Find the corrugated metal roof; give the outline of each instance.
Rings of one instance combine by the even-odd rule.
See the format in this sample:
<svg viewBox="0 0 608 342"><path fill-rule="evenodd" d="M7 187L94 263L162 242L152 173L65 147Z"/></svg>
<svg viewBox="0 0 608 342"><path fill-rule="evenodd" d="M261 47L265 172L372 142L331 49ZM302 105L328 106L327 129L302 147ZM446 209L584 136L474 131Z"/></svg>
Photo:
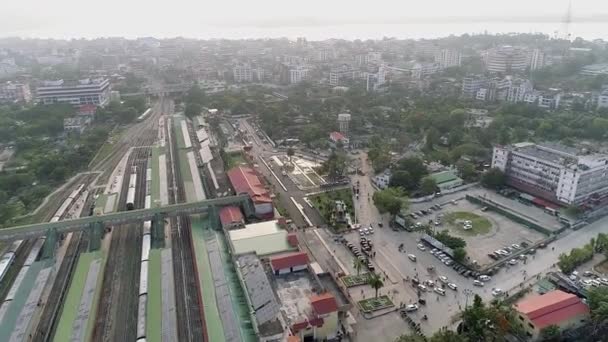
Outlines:
<svg viewBox="0 0 608 342"><path fill-rule="evenodd" d="M252 199L254 203L271 203L272 201L268 191L258 177L254 170L248 167L239 166L232 169L227 173L231 183L237 194L242 194L247 193Z"/></svg>

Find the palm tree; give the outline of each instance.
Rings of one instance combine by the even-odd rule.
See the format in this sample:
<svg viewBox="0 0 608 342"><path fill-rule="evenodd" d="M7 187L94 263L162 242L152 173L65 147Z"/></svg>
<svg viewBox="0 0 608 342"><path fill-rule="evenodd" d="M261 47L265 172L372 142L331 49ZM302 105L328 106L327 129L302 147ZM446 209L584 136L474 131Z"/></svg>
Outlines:
<svg viewBox="0 0 608 342"><path fill-rule="evenodd" d="M385 285L384 284L381 277L377 274L373 273L368 279L368 283L371 287L375 289L375 296L377 299L379 289L383 287Z"/></svg>
<svg viewBox="0 0 608 342"><path fill-rule="evenodd" d="M363 260L362 260L357 257L356 256L353 260L353 266L357 272L357 276L359 275L361 270L363 266Z"/></svg>

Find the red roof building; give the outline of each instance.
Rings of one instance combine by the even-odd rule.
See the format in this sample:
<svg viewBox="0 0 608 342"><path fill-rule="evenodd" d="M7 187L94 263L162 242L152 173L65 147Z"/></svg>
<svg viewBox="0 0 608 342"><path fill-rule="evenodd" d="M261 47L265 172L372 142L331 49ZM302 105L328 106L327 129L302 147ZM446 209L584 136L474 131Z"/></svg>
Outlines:
<svg viewBox="0 0 608 342"><path fill-rule="evenodd" d="M332 142L345 141L347 138L340 132L335 131L330 133L330 139Z"/></svg>
<svg viewBox="0 0 608 342"><path fill-rule="evenodd" d="M234 189L237 194L246 194L250 196L254 204L256 212L256 216L259 218L270 218L274 217L274 209L272 205L272 199L269 192L259 178L256 172L251 168L244 166L238 166L228 171L227 174Z"/></svg>
<svg viewBox="0 0 608 342"><path fill-rule="evenodd" d="M334 312L338 312L338 307L337 302L334 296L327 292L319 295L315 295L311 297L311 304L315 313L320 316L322 316Z"/></svg>
<svg viewBox="0 0 608 342"><path fill-rule="evenodd" d="M270 258L270 263L273 271L276 275L289 273L298 271L306 269L309 262L308 256L306 252L294 252L292 253L287 253L278 255Z"/></svg>
<svg viewBox="0 0 608 342"><path fill-rule="evenodd" d="M580 298L573 294L567 293L560 290L555 290L542 295L534 296L521 301L515 305L515 309L519 312L519 318L521 326L525 329L528 336L535 340L539 335L541 330L549 326L555 325L559 327L563 330L576 327L586 322L589 316L589 308Z"/></svg>
<svg viewBox="0 0 608 342"><path fill-rule="evenodd" d="M238 227L244 226L244 218L240 208L233 206L228 206L222 208L219 212L220 221L223 228L228 229L232 229Z"/></svg>

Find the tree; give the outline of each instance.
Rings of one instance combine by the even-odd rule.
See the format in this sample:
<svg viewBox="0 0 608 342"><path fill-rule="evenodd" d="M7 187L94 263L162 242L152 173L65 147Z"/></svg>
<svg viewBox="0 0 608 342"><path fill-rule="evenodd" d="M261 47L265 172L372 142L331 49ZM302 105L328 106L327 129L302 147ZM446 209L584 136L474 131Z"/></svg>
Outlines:
<svg viewBox="0 0 608 342"><path fill-rule="evenodd" d="M395 341L396 342L426 342L426 339L422 336L415 334L409 334L407 335L402 335L398 337Z"/></svg>
<svg viewBox="0 0 608 342"><path fill-rule="evenodd" d="M339 179L343 177L346 169L347 159L343 152L337 152L335 150L323 164L323 169L328 175L330 179Z"/></svg>
<svg viewBox="0 0 608 342"><path fill-rule="evenodd" d="M540 332L540 333L539 337L540 341L549 342L557 342L561 341L561 331L558 325L550 325L550 326L543 328Z"/></svg>
<svg viewBox="0 0 608 342"><path fill-rule="evenodd" d="M384 286L382 279L379 274L378 274L373 273L368 279L368 283L375 291L375 296L377 299L379 290L380 289Z"/></svg>
<svg viewBox="0 0 608 342"><path fill-rule="evenodd" d="M291 162L292 156L296 155L295 154L295 150L294 149L290 147L291 148L288 148L286 153L289 158L290 163Z"/></svg>
<svg viewBox="0 0 608 342"><path fill-rule="evenodd" d="M435 179L429 176L428 176L424 178L423 178L421 182L420 189L423 194L428 195L434 194L438 189L437 184Z"/></svg>
<svg viewBox="0 0 608 342"><path fill-rule="evenodd" d="M608 322L608 287L603 286L599 287L595 287L591 288L588 292L588 302L592 318L597 324L605 326Z"/></svg>
<svg viewBox="0 0 608 342"><path fill-rule="evenodd" d="M399 160L396 169L397 170L407 171L410 175L413 183L418 184L423 177L429 173L422 159L415 157L409 157L411 158L406 158Z"/></svg>
<svg viewBox="0 0 608 342"><path fill-rule="evenodd" d="M486 188L497 189L502 187L505 185L506 179L504 172L497 168L492 168L482 175L481 182Z"/></svg>
<svg viewBox="0 0 608 342"><path fill-rule="evenodd" d="M391 215L395 215L399 213L402 209L407 207L407 202L402 193L398 188L388 188L380 191L376 191L373 196L374 203L380 212L381 213L390 213Z"/></svg>
<svg viewBox="0 0 608 342"><path fill-rule="evenodd" d="M448 231L447 230L443 230L442 232L436 233L434 237L445 245L455 250L457 249L466 247L466 242L464 239L450 235Z"/></svg>
<svg viewBox="0 0 608 342"><path fill-rule="evenodd" d="M460 335L457 333L446 328L444 328L433 334L429 341L432 342L465 342L469 340L464 336Z"/></svg>
<svg viewBox="0 0 608 342"><path fill-rule="evenodd" d="M364 264L363 260L358 258L359 257L355 257L353 260L353 266L357 272L357 275L359 275L361 270L364 265Z"/></svg>
<svg viewBox="0 0 608 342"><path fill-rule="evenodd" d="M412 190L416 188L417 184L418 183L414 182L412 177L408 171L398 170L393 173L391 177L389 182L389 186L394 187L401 187L406 190Z"/></svg>
<svg viewBox="0 0 608 342"><path fill-rule="evenodd" d="M197 103L191 102L186 104L185 110L184 112L186 116L192 118L197 116L201 114L202 110L202 106Z"/></svg>
<svg viewBox="0 0 608 342"><path fill-rule="evenodd" d="M456 167L460 175L464 180L469 182L475 180L477 176L477 174L475 170L475 166L471 163L467 161L463 160L460 160L456 163Z"/></svg>
<svg viewBox="0 0 608 342"><path fill-rule="evenodd" d="M461 248L458 248L454 249L454 260L458 261L456 262L461 262L465 259L467 254L465 249L460 247Z"/></svg>
<svg viewBox="0 0 608 342"><path fill-rule="evenodd" d="M434 127L432 127L427 131L426 138L426 146L425 144L426 149L431 150L433 149L435 145L437 145L441 136L440 132Z"/></svg>
<svg viewBox="0 0 608 342"><path fill-rule="evenodd" d="M580 207L575 205L570 205L566 207L565 211L567 215L572 217L577 218L582 214L582 211Z"/></svg>

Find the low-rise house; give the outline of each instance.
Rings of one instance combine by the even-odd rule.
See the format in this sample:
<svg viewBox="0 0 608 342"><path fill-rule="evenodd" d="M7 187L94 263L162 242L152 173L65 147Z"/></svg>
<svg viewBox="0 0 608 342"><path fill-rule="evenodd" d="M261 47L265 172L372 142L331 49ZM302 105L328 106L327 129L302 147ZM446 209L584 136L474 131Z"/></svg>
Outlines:
<svg viewBox="0 0 608 342"><path fill-rule="evenodd" d="M538 340L542 330L553 325L559 327L561 331L578 327L587 323L589 319L590 313L589 307L578 296L559 290L555 290L545 294L530 297L521 301L514 306L517 313L517 319L520 325L524 330L529 339L533 341Z"/></svg>

